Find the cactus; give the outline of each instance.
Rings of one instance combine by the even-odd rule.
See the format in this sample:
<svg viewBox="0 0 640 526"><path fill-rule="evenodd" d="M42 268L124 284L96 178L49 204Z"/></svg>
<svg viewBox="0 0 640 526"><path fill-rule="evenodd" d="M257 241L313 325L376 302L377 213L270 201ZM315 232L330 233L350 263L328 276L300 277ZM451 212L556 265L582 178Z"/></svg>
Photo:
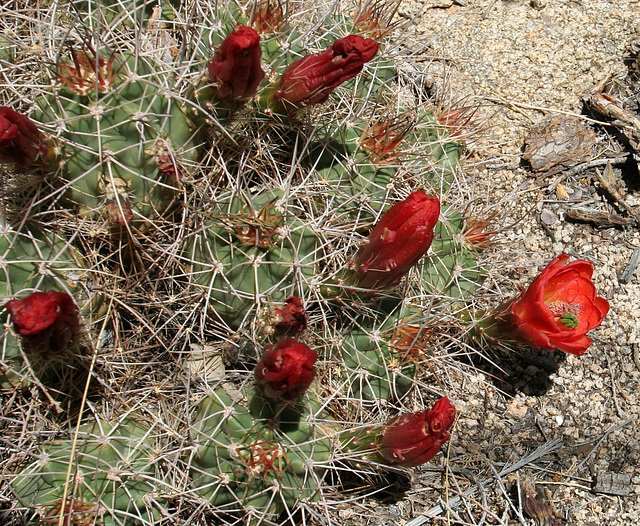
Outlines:
<svg viewBox="0 0 640 526"><path fill-rule="evenodd" d="M193 483L197 491L209 501L219 513L240 511L249 524L276 519L285 510L289 516L301 501L311 502L319 498L322 476L330 456L331 444L317 418L319 404L312 393L294 405L279 406L268 401L255 391L249 391L248 407L232 401L230 396L220 389L202 400L197 407L191 430L196 446L191 465Z"/></svg>
<svg viewBox="0 0 640 526"><path fill-rule="evenodd" d="M483 279L488 270L478 264L480 250L475 247L464 237L465 220L459 212L448 207L444 207L443 218L436 227L436 237L432 246L432 252L424 263L422 270L423 286L426 293L438 297L443 300L468 298L482 286Z"/></svg>
<svg viewBox="0 0 640 526"><path fill-rule="evenodd" d="M72 293L88 321L99 313L101 301L99 295L95 292L88 271L78 251L62 238L52 234L47 235L37 230L18 232L8 227L0 238L0 252L3 263L3 271L0 277L0 292L5 299L12 299L36 291L56 291ZM7 330L3 333L0 384L3 388L28 385L31 376L43 384L60 388L61 384L69 386L71 367L74 363L78 366L76 354L78 349L63 347L52 352L46 344L30 349L20 343L21 339L14 330ZM7 323L7 315L3 313L1 319L3 323Z"/></svg>
<svg viewBox="0 0 640 526"><path fill-rule="evenodd" d="M276 521L283 512L290 515L301 502L312 503L321 496L321 482L328 465L332 448L317 395L314 390L308 390L315 374L316 352L292 338L288 338L267 349L255 369L255 384L249 384L233 398L221 387L197 404L190 426L194 449L192 457L188 460L195 490L208 501L217 513L234 512L243 516L247 524Z"/></svg>
<svg viewBox="0 0 640 526"><path fill-rule="evenodd" d="M80 426L73 437L57 439L45 443L38 459L24 468L20 474L13 479L12 487L19 500L30 507L40 507L47 522L58 521L61 514L65 515L64 524L101 524L105 526L122 526L140 524L140 521L153 521L159 517L159 508L164 505L157 495L153 442L150 429L128 417L115 424L99 421Z"/></svg>
<svg viewBox="0 0 640 526"><path fill-rule="evenodd" d="M343 390L346 400L355 400L357 404L363 407L377 404L379 400L387 401L400 399L412 388L415 371L415 365L411 363L408 357L392 347L391 342L381 337L377 342L373 336L376 332L369 327L363 328L347 329L341 332L345 340L340 341L338 358L345 386Z"/></svg>
<svg viewBox="0 0 640 526"><path fill-rule="evenodd" d="M168 361L194 341L260 349L291 332L319 355L315 385L298 397L303 387L281 396L249 376L250 358L236 371L217 369L223 380L210 384L183 426L176 423L173 435L187 437L170 468L181 486L153 489L157 477L149 430L128 418L113 427L105 422L80 427L77 460L86 482L68 486L71 505L62 502L72 448L67 437L44 444L48 456L15 476L12 486L24 505L41 507L50 516L73 510L80 524L100 517L104 525L148 523L155 520L167 494L202 498L213 515L259 523L294 522L293 512L322 498L323 480L334 459L385 461L372 454L373 439L362 440L360 451L338 425L369 428L415 394L421 363L435 353L424 344L429 308L438 314L472 294L485 273L476 250L464 240L464 220L452 199L442 207L442 221L436 225L440 203L456 191L455 172L462 146L432 111L397 93L396 68L372 28L381 22L335 13L310 21L304 13L285 13L269 0L245 8L234 3L215 9L207 3L155 2L112 0L105 2L75 1L67 3L94 29L84 46L75 45L57 61L53 86L42 87L32 117L42 130L17 160L54 190L38 194L39 203L51 204L53 220L44 222L44 232L71 211L79 230L69 241L54 241L55 258L22 226L14 242L6 235L5 260L17 268L7 273L5 296L36 290L69 290L87 317L96 318L94 300L73 291L92 288L90 280L99 274L114 301L104 346L92 350L111 377L106 383L124 407L133 403L124 386L159 376L155 360L173 373L161 381L179 385L181 376ZM433 206L418 226L420 241L383 220L409 194L424 196ZM87 276L80 263L72 275L67 270L76 246L91 246L95 262ZM380 253L396 232L410 240L408 249L401 244L376 264L375 254L359 257L363 244ZM160 25L169 53L148 46L152 22ZM117 378L110 366L133 355L126 378ZM4 349L16 361L18 345L8 330ZM376 244L364 238L375 224L383 225ZM33 272L50 259L53 276ZM150 412L166 403L158 388ZM137 353L150 347L155 354L151 364ZM150 265L130 266L131 252ZM11 251L26 236L28 248ZM280 320L289 306L292 320ZM304 388L313 374L306 367ZM10 211L17 220L25 208ZM381 280L370 272L388 273Z"/></svg>
<svg viewBox="0 0 640 526"><path fill-rule="evenodd" d="M72 48L72 64L60 64L57 80L61 84L52 93L44 95L39 102L40 108L33 117L47 126L59 142L57 180L70 200L77 205L80 216L103 221L112 226L118 225L129 228L142 228L148 220L160 216L168 210L176 195L178 182L196 154L191 141L195 133L167 84L167 74L147 57L124 53L101 57L102 50L78 51Z"/></svg>
<svg viewBox="0 0 640 526"><path fill-rule="evenodd" d="M202 294L204 303L213 313L214 322L236 331L246 320L250 320L262 306L281 302L288 296L302 295L307 287L307 282L314 273L314 262L316 247L316 238L305 224L289 211L281 193L275 190L248 197L226 195L216 209L208 211L202 224L188 240L184 253L186 259L189 263L189 274L192 282Z"/></svg>
<svg viewBox="0 0 640 526"><path fill-rule="evenodd" d="M20 291L55 290L71 292L89 284L87 280L88 272L79 251L61 237L33 229L29 230L25 229L18 231L10 227L6 227L0 236L0 251L2 262L2 274L0 274L0 293L4 299L14 296Z"/></svg>

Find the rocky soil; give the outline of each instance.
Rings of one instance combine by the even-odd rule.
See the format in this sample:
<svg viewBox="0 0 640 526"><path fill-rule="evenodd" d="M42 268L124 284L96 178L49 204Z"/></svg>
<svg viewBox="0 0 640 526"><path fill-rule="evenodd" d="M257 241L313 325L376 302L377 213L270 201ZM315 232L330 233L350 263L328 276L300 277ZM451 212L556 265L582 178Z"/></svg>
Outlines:
<svg viewBox="0 0 640 526"><path fill-rule="evenodd" d="M399 500L386 508L386 518L355 512L362 524L505 524L630 525L640 521L640 356L640 279L635 269L634 254L640 247L640 236L634 215L640 202L640 180L633 154L638 150L605 115L591 112L584 99L603 90L618 107L636 113L640 89L633 63L634 42L640 37L640 3L636 0L434 0L426 2L403 1L398 14L410 20L408 46L423 55L435 90L449 93L457 105L477 108L474 120L481 129L466 140L469 152L464 171L471 184L490 189L498 205L485 211L496 214L496 223L504 229L495 241L519 247L517 261L502 262L510 279L504 294L513 292L514 283L527 284L546 263L561 252L593 262L598 290L612 305L603 325L592 333L594 343L585 356L548 354L516 357L501 363L503 372L487 369L461 384L456 404L462 413L444 467L433 467L419 476ZM551 144L551 152L533 152L551 163L557 155L560 163L537 173L521 158L534 123L555 117L568 124L564 138ZM563 140L571 145L562 152Z"/></svg>

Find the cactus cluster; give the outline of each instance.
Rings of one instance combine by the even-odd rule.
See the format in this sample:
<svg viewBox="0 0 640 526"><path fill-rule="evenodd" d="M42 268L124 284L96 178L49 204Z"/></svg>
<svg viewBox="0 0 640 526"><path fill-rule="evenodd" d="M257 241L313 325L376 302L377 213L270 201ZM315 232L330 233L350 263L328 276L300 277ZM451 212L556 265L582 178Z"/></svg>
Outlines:
<svg viewBox="0 0 640 526"><path fill-rule="evenodd" d="M43 509L44 521L57 522L61 514L72 524L102 524L109 526L132 523L150 522L159 517L162 504L156 485L154 455L154 437L149 428L126 417L115 424L100 420L78 427L73 434L73 440L66 438L49 441L36 460L17 477L13 483L16 495L28 506Z"/></svg>
<svg viewBox="0 0 640 526"><path fill-rule="evenodd" d="M431 459L449 437L456 411L445 397L427 412L396 415L411 403L429 360L438 351L430 342L430 332L452 326L447 320L481 287L487 272L458 198L457 166L462 150L459 113L438 111L403 84L385 35L392 30L392 11L375 1L355 9L304 9L305 2L283 4L269 0L213 6L209 2L60 0L60 24L72 36L49 35L58 45L51 81L34 90L31 119L2 107L0 154L13 181L4 197L1 289L5 298L1 388L37 392L41 389L87 397L65 389L55 376L78 356L91 357L81 388L93 386L93 398L116 401L80 404L87 424L43 442L35 460L18 459L9 480L20 505L34 509L49 523L64 515L70 524L133 525L153 523L163 517L209 513L223 523L281 524L322 498L325 479L336 461L412 467ZM55 360L44 360L47 372L32 367L44 354L32 350L11 306L34 292L51 292L73 296L83 326L55 347ZM208 348L217 364L194 378L189 367L197 350ZM19 306L35 318L44 299L38 296ZM150 380L157 381L143 408L136 398ZM425 438L405 446L401 434L406 427ZM163 436L143 422L163 422ZM19 39L11 53L22 52Z"/></svg>

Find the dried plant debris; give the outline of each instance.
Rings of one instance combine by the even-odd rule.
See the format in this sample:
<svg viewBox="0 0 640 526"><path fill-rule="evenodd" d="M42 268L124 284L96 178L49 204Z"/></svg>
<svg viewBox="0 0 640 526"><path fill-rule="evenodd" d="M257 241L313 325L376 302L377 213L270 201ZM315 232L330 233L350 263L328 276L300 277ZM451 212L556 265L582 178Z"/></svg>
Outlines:
<svg viewBox="0 0 640 526"><path fill-rule="evenodd" d="M588 223L598 228L603 228L622 227L627 226L633 223L633 219L623 217L619 215L600 210L593 210L577 207L566 210L564 216L567 220L580 223Z"/></svg>
<svg viewBox="0 0 640 526"><path fill-rule="evenodd" d="M560 172L564 169L585 161L591 157L596 138L594 131L579 118L565 115L557 115L534 124L526 143L526 147L522 158L529 163L533 171L550 175Z"/></svg>
<svg viewBox="0 0 640 526"><path fill-rule="evenodd" d="M522 484L521 491L522 510L526 516L534 520L535 526L560 526L562 523L560 519L560 515L555 509L552 504L538 497L534 484L526 481Z"/></svg>
<svg viewBox="0 0 640 526"><path fill-rule="evenodd" d="M637 267L640 262L640 250L635 249L632 254L624 270L620 275L618 279L619 283L623 284L627 284L631 282L635 273Z"/></svg>
<svg viewBox="0 0 640 526"><path fill-rule="evenodd" d="M590 95L584 98L585 106L599 119L610 123L619 133L618 139L626 148L630 149L636 162L640 164L640 119L637 99L640 85L629 76L626 81L618 82L613 82L608 79L603 80Z"/></svg>
<svg viewBox="0 0 640 526"><path fill-rule="evenodd" d="M620 189L619 190L620 184L616 179L614 171L611 164L607 164L603 172L596 170L596 173L600 186L604 193L620 207L626 211L638 222L640 222L640 213L633 207L628 204L625 197Z"/></svg>
<svg viewBox="0 0 640 526"><path fill-rule="evenodd" d="M628 474L619 474L608 472L602 472L597 474L593 487L593 492L619 496L628 496L630 493L631 479Z"/></svg>
<svg viewBox="0 0 640 526"><path fill-rule="evenodd" d="M613 126L619 127L629 140L633 148L637 149L640 143L640 120L635 113L624 108L621 103L615 96L599 91L595 91L586 101L587 105L596 113L610 121Z"/></svg>

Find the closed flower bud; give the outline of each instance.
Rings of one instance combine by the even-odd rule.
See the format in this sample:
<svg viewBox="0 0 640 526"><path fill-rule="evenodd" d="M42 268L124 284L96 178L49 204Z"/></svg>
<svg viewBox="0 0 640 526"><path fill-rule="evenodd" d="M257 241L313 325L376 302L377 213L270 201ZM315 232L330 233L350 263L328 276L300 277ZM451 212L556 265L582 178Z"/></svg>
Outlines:
<svg viewBox="0 0 640 526"><path fill-rule="evenodd" d="M440 203L437 197L429 197L422 190L410 194L407 199L392 206L382 217L370 235L367 244L360 249L354 258L355 285L366 289L378 289L396 285L400 280L419 260L429 250L433 237L433 230L440 213Z"/></svg>
<svg viewBox="0 0 640 526"><path fill-rule="evenodd" d="M39 155L46 155L48 149L44 144L44 137L33 122L27 117L7 107L0 107L0 162L4 162L18 165L24 167L34 162Z"/></svg>
<svg viewBox="0 0 640 526"><path fill-rule="evenodd" d="M57 352L65 350L79 328L80 324L78 314L78 309L72 297L68 293L54 291L35 292L22 299L7 302L6 307L10 314L15 328L22 336L25 350L45 353L49 351Z"/></svg>
<svg viewBox="0 0 640 526"><path fill-rule="evenodd" d="M377 452L383 462L392 465L407 467L414 467L426 463L436 455L443 445L450 437L448 431L453 424L456 414L455 408L445 396L435 403L432 409L419 412L400 415L392 419L378 437L377 446Z"/></svg>
<svg viewBox="0 0 640 526"><path fill-rule="evenodd" d="M255 94L260 83L264 79L265 74L261 66L261 59L260 36L253 28L239 25L234 30L222 43L216 52L214 58L208 63L209 79L215 91L215 97L218 101L232 103L249 99Z"/></svg>
<svg viewBox="0 0 640 526"><path fill-rule="evenodd" d="M258 389L263 392L266 397L286 401L294 400L301 396L309 387L314 379L315 371L314 365L318 357L317 353L304 344L299 342L293 338L288 338L279 342L274 346L268 347L255 368L255 378Z"/></svg>
<svg viewBox="0 0 640 526"><path fill-rule="evenodd" d="M325 102L336 87L355 76L362 71L364 64L370 61L377 53L379 45L375 40L363 38L357 35L350 35L344 38L336 40L329 49L317 54L304 57L292 63L287 67L280 80L275 96L288 110L296 110L306 106Z"/></svg>

